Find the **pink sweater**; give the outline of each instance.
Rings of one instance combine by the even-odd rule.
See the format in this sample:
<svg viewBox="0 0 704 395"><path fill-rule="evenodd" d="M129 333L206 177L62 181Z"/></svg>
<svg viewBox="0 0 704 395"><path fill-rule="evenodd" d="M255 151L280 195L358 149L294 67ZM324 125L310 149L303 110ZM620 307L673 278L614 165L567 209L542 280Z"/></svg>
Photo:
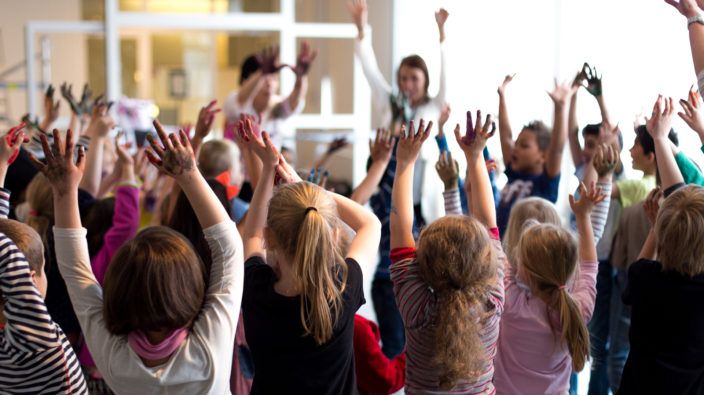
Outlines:
<svg viewBox="0 0 704 395"><path fill-rule="evenodd" d="M516 278L508 262L505 268L505 302L503 315L501 319L498 351L495 360L494 386L497 394L523 394L527 395L538 394L567 394L569 387L569 379L572 368L572 360L566 346L557 342L550 326L545 303L540 299L531 295L529 287ZM593 312L596 294L596 278L598 262L582 262L569 289L571 296L575 299L585 323L589 321Z"/></svg>
<svg viewBox="0 0 704 395"><path fill-rule="evenodd" d="M139 188L132 186L121 186L117 188L115 195L115 208L113 216L113 225L106 233L104 237L104 244L97 254L91 260L91 264L93 272L99 284L103 285L104 278L113 256L121 246L134 237L139 227L140 212L139 209ZM83 366L95 367L95 365L87 347L82 347L79 353L79 360Z"/></svg>

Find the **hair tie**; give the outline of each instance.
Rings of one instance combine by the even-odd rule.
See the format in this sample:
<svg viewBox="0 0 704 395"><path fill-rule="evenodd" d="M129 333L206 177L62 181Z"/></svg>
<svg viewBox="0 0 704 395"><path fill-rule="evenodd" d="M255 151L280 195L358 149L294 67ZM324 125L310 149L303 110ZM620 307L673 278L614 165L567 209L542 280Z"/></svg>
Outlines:
<svg viewBox="0 0 704 395"><path fill-rule="evenodd" d="M30 217L38 217L39 215L38 211L34 209L30 209L28 213Z"/></svg>
<svg viewBox="0 0 704 395"><path fill-rule="evenodd" d="M564 283L562 286L561 284L558 288L558 290L564 290L566 289L566 285Z"/></svg>
<svg viewBox="0 0 704 395"><path fill-rule="evenodd" d="M317 208L310 206L312 207L307 207L305 211L304 216L308 214L311 211L316 211L317 213Z"/></svg>

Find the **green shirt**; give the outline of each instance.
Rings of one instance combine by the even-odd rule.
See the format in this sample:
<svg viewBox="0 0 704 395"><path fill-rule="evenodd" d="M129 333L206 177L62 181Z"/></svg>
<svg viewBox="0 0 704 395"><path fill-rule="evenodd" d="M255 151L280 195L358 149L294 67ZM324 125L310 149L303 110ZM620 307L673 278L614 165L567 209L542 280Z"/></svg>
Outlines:
<svg viewBox="0 0 704 395"><path fill-rule="evenodd" d="M619 191L619 201L624 209L645 199L650 191L656 186L656 178L653 174L648 176L644 176L641 180L632 180L634 179L615 181Z"/></svg>

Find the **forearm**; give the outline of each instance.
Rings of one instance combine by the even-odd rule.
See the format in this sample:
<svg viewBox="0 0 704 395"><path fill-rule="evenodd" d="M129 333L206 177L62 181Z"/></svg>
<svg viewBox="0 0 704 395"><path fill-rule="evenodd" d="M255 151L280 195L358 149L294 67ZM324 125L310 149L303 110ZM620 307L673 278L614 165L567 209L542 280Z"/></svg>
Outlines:
<svg viewBox="0 0 704 395"><path fill-rule="evenodd" d="M579 257L581 262L593 262L597 260L596 245L590 220L589 215L576 215L576 222L579 238Z"/></svg>
<svg viewBox="0 0 704 395"><path fill-rule="evenodd" d="M612 185L611 174L600 178L596 186L602 189L602 194L606 196L601 202L597 203L594 207L590 217L594 238L595 245L596 245L603 235L607 220L608 220L608 214L611 202L611 193Z"/></svg>
<svg viewBox="0 0 704 395"><path fill-rule="evenodd" d="M296 108L305 100L305 96L307 92L308 84L308 79L306 75L297 77L294 87L287 99L288 104L290 111L295 111Z"/></svg>
<svg viewBox="0 0 704 395"><path fill-rule="evenodd" d="M655 260L656 258L656 239L655 235L654 228L651 228L647 238L643 246L639 255L638 259L642 259Z"/></svg>
<svg viewBox="0 0 704 395"><path fill-rule="evenodd" d="M272 167L267 166L262 169L261 177L258 181L251 200L248 212L246 226L243 239L246 241L253 238L260 238L263 240L269 201L273 195L273 187L276 170Z"/></svg>
<svg viewBox="0 0 704 395"><path fill-rule="evenodd" d="M335 201L340 219L350 227L354 232L359 233L365 227L374 223L377 219L375 215L354 201L332 192L328 192L333 199Z"/></svg>
<svg viewBox="0 0 704 395"><path fill-rule="evenodd" d="M242 151L244 156L245 160L246 169L248 174L252 189L254 190L258 184L262 171L262 163L260 159L250 152L246 150Z"/></svg>
<svg viewBox="0 0 704 395"><path fill-rule="evenodd" d="M699 79L700 75L704 70L704 26L698 23L694 23L689 26L689 38L691 51L695 73ZM704 80L704 79L700 79L699 86L701 92Z"/></svg>
<svg viewBox="0 0 704 395"><path fill-rule="evenodd" d="M361 205L366 204L374 193L382 179L388 163L377 161L378 162L373 162L367 173L367 174L363 180L351 194L350 199Z"/></svg>
<svg viewBox="0 0 704 395"><path fill-rule="evenodd" d="M501 142L501 146L504 164L508 166L511 160L513 145L513 137L505 98L503 94L499 94L499 111L498 115L499 125L499 133Z"/></svg>
<svg viewBox="0 0 704 395"><path fill-rule="evenodd" d="M91 140L89 149L86 155L86 161L84 173L78 188L85 190L93 196L97 196L100 186L104 149L104 139L101 137L94 136Z"/></svg>
<svg viewBox="0 0 704 395"><path fill-rule="evenodd" d="M82 227L78 202L78 189L67 191L62 194L54 190L53 193L55 227L59 228L74 229L78 229Z"/></svg>
<svg viewBox="0 0 704 395"><path fill-rule="evenodd" d="M602 123L609 124L607 125L612 125L608 110L605 101L603 94L597 96L596 99L598 103L602 120Z"/></svg>
<svg viewBox="0 0 704 395"><path fill-rule="evenodd" d="M496 215L493 194L485 161L481 152L471 155L467 155L468 170L467 171L467 182L471 184L471 194L470 199L473 201L472 206L472 214L488 228L496 228Z"/></svg>
<svg viewBox="0 0 704 395"><path fill-rule="evenodd" d="M554 109L554 118L552 135L550 139L550 145L548 146L546 164L546 170L549 177L554 177L560 174L562 157L567 134L567 109L563 103L557 104L556 102Z"/></svg>
<svg viewBox="0 0 704 395"><path fill-rule="evenodd" d="M577 96L576 94L572 96L570 104L568 124L568 135L573 164L577 167L581 164L582 158L582 150L579 141L579 128L577 118Z"/></svg>
<svg viewBox="0 0 704 395"><path fill-rule="evenodd" d="M415 242L412 231L414 214L413 205L413 185L414 163L406 164L397 163L396 171L392 193L392 202L390 218L390 223L391 249L402 247L414 246Z"/></svg>
<svg viewBox="0 0 704 395"><path fill-rule="evenodd" d="M313 166L314 169L321 169L326 168L327 163L328 163L332 156L329 152L326 152L318 158Z"/></svg>
<svg viewBox="0 0 704 395"><path fill-rule="evenodd" d="M242 84L237 94L237 100L240 105L242 105L248 101L259 89L263 82L263 78L264 74L259 70L248 77Z"/></svg>
<svg viewBox="0 0 704 395"><path fill-rule="evenodd" d="M667 137L654 139L657 164L663 190L667 189L676 184L685 182L678 168L673 154L672 153Z"/></svg>
<svg viewBox="0 0 704 395"><path fill-rule="evenodd" d="M224 208L215 194L199 171L195 170L183 176L181 176L176 180L179 185L185 194L198 219L201 226L204 229L222 222L229 220L229 215Z"/></svg>

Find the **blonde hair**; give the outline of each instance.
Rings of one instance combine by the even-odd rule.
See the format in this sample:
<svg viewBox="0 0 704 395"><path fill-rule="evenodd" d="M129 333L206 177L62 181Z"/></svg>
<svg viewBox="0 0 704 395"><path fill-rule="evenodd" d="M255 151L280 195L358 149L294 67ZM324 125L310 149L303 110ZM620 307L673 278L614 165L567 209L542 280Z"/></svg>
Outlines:
<svg viewBox="0 0 704 395"><path fill-rule="evenodd" d="M41 173L37 173L28 186L26 192L26 198L30 210L27 219L27 224L39 234L44 245L47 246L47 232L50 231L49 227L54 217L54 213L53 194L51 185L46 177Z"/></svg>
<svg viewBox="0 0 704 395"><path fill-rule="evenodd" d="M440 370L439 384L442 389L452 389L461 378L473 381L481 374L487 360L486 353L480 337L481 325L488 316L486 296L496 275L496 261L487 229L475 219L465 216L447 216L433 222L421 232L417 245L417 260L421 278L433 289L438 301L438 309L433 338L435 354L431 362Z"/></svg>
<svg viewBox="0 0 704 395"><path fill-rule="evenodd" d="M234 166L238 166L240 162L240 153L238 147L230 141L226 140L211 140L206 142L201 146L200 153L198 157L198 167L205 178L214 178L226 171L231 170Z"/></svg>
<svg viewBox="0 0 704 395"><path fill-rule="evenodd" d="M534 220L540 223L546 223L561 226L561 219L553 204L545 199L537 197L529 197L519 201L512 207L507 226L503 240L503 246L510 263L515 270L517 257L517 247L527 221Z"/></svg>
<svg viewBox="0 0 704 395"><path fill-rule="evenodd" d="M519 255L519 263L524 270L532 293L544 301L547 307L549 320L551 328L560 342L564 342L572 358L573 370L581 371L589 355L589 333L576 303L565 287L575 271L578 257L578 251L577 242L572 234L560 226L552 224L542 224L534 223L528 225L520 239L517 251ZM557 320L552 319L557 312Z"/></svg>
<svg viewBox="0 0 704 395"><path fill-rule="evenodd" d="M704 244L701 240L701 236L704 232L704 189L693 185L680 188L666 199L659 210L655 226L657 240L656 247L658 258L664 269L674 271L689 276L693 276L704 273Z"/></svg>
<svg viewBox="0 0 704 395"><path fill-rule="evenodd" d="M44 247L41 238L34 229L27 225L17 221L8 219L0 218L0 233L4 234L13 241L19 250L24 254L31 269L37 272L42 272L44 264Z"/></svg>
<svg viewBox="0 0 704 395"><path fill-rule="evenodd" d="M306 182L282 185L275 193L270 201L267 217L267 239L272 238L277 250L292 260L291 266L295 282L301 295L300 318L306 334L312 336L319 346L332 338L334 328L342 310L343 301L342 297L347 279L348 269L337 242L340 226L336 204L326 191L316 185Z"/></svg>

